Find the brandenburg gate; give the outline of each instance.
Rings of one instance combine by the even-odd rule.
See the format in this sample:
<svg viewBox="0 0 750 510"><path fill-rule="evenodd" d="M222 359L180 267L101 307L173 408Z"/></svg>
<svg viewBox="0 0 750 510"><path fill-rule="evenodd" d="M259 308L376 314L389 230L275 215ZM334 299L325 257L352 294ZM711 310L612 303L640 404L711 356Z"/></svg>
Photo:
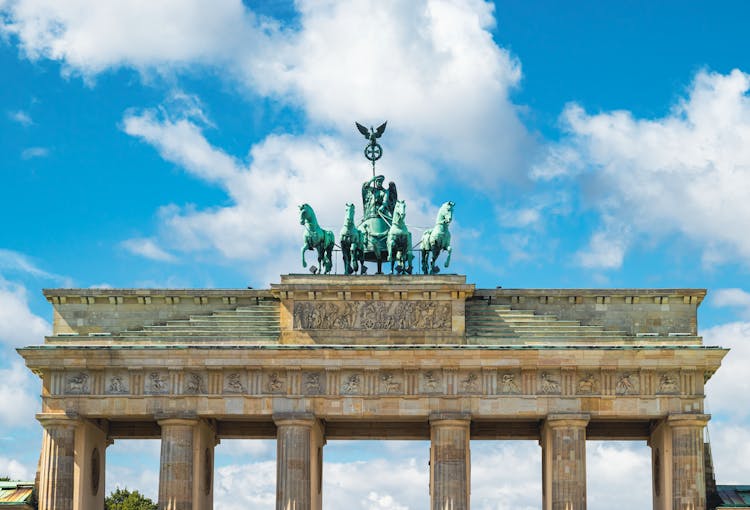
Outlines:
<svg viewBox="0 0 750 510"><path fill-rule="evenodd" d="M430 439L430 496L432 510L468 510L470 506L470 439L532 439L540 442L543 510L582 510L586 508L586 440L646 440L651 447L653 508L659 510L702 510L706 508L704 472L704 384L719 367L726 349L704 346L697 332L697 309L706 291L693 289L477 289L461 275L284 275L269 289L54 289L44 291L54 310L54 331L42 345L19 349L29 368L43 380L42 410L37 416L44 428L39 481L40 510L102 510L107 445L121 438L161 438L159 508L173 510L204 510L213 508L214 447L223 438L275 438L277 442L277 510L320 510L322 503L322 465L326 439Z"/></svg>

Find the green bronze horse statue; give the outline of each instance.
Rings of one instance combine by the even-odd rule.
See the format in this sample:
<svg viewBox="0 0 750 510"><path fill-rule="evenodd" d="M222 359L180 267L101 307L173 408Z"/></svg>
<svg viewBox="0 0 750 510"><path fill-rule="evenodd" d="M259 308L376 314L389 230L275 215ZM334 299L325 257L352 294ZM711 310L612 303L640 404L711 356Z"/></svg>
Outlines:
<svg viewBox="0 0 750 510"><path fill-rule="evenodd" d="M346 212L344 225L341 230L339 240L343 257L345 274L349 275L356 272L361 268L362 275L366 270L364 262L365 235L356 226L354 221L355 211L355 206L351 203L347 203L345 209Z"/></svg>
<svg viewBox="0 0 750 510"><path fill-rule="evenodd" d="M425 274L435 274L439 272L439 268L437 265L437 260L442 250L447 251L447 258L444 267L449 267L452 250L450 243L451 236L448 227L452 220L454 204L451 200L442 204L437 214L436 223L434 227L425 231L421 239L421 248L422 252L421 261L422 272Z"/></svg>
<svg viewBox="0 0 750 510"><path fill-rule="evenodd" d="M394 267L401 274L406 273L411 274L413 270L412 238L411 234L408 230L405 222L406 210L406 204L403 200L398 200L395 205L391 225L388 231L386 244L388 256L388 260L391 264L391 274L394 274Z"/></svg>
<svg viewBox="0 0 750 510"><path fill-rule="evenodd" d="M318 257L319 271L328 274L332 268L332 251L335 243L334 236L332 231L322 229L318 223L315 213L311 206L305 203L299 206L300 212L300 224L305 225L305 232L303 244L301 251L302 257L302 266L307 267L305 256L306 250L317 250Z"/></svg>

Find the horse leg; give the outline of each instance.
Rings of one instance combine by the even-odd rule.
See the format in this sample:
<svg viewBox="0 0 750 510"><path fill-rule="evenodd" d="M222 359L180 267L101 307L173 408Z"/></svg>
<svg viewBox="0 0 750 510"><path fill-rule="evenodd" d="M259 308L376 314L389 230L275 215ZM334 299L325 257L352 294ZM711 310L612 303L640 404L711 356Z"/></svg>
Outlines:
<svg viewBox="0 0 750 510"><path fill-rule="evenodd" d="M306 243L302 248L301 250L302 262L302 266L303 268L307 267L307 264L305 258L305 254L307 247Z"/></svg>
<svg viewBox="0 0 750 510"><path fill-rule="evenodd" d="M452 251L452 247L450 245L445 248L445 249L447 252L447 258L444 267L447 268L449 267Z"/></svg>
<svg viewBox="0 0 750 510"><path fill-rule="evenodd" d="M334 246L330 245L329 246L326 250L325 262L326 266L326 274L330 273L332 269L332 255L333 247Z"/></svg>
<svg viewBox="0 0 750 510"><path fill-rule="evenodd" d="M344 271L347 276L351 273L351 245L346 244L342 242L341 244L343 261L344 265Z"/></svg>

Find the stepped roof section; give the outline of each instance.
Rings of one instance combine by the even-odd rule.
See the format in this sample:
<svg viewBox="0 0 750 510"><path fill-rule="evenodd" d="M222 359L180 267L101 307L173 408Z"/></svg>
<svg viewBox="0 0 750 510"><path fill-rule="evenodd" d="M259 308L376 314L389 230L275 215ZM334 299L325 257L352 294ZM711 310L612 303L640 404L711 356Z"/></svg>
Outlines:
<svg viewBox="0 0 750 510"><path fill-rule="evenodd" d="M703 343L697 332L697 309L706 293L701 289L477 289L461 275L397 276L283 275L280 282L265 290L241 289L48 289L43 292L54 309L54 333L45 339L47 345L136 346L151 345L260 346L293 345L455 345L484 347L585 346L629 347L650 346L699 346Z"/></svg>

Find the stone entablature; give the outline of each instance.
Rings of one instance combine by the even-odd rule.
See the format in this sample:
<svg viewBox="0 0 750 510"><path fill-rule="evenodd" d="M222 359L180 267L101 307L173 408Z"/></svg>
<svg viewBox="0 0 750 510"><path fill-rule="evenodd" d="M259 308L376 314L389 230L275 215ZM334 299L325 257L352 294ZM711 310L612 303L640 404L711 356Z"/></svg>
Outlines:
<svg viewBox="0 0 750 510"><path fill-rule="evenodd" d="M361 406L341 406L339 401L369 401L373 414L390 414L391 399L408 398L409 415L426 415L437 405L448 408L460 401L465 408L492 417L542 417L550 407L588 413L594 416L623 416L642 419L661 416L665 412L703 412L703 382L717 369L727 350L716 348L600 348L593 350L578 348L498 348L456 347L320 348L267 347L226 349L142 348L53 348L24 348L22 352L30 368L44 377L44 412L60 411L107 417L122 409L121 399L127 399L128 415L151 416L157 406L166 406L213 415L235 414L260 416L304 403L325 417L361 416ZM235 403L237 413L226 410L225 398Z"/></svg>

